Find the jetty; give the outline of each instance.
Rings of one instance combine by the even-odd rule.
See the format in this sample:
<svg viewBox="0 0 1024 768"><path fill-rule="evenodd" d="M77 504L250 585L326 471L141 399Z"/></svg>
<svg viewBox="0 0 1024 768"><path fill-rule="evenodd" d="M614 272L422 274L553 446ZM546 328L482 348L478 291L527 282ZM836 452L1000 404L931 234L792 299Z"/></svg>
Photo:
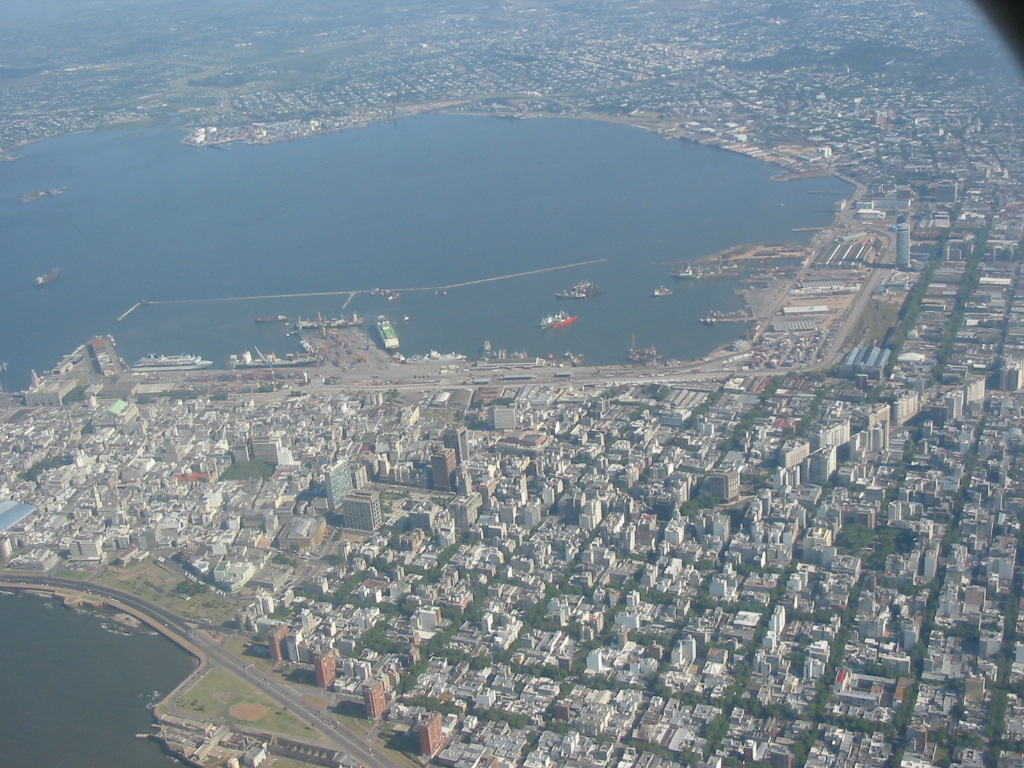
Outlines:
<svg viewBox="0 0 1024 768"><path fill-rule="evenodd" d="M437 286L420 286L382 289L364 289L273 294L227 297L193 298L170 299L154 301L140 300L118 317L117 322L123 321L138 308L145 305L162 305L229 302L297 298L333 297L343 296L347 297L343 305L343 310L348 307L353 298L359 294L377 291L389 294L398 294L402 292L431 291L442 294L452 289L570 269L606 262L608 260L603 258L544 268Z"/></svg>

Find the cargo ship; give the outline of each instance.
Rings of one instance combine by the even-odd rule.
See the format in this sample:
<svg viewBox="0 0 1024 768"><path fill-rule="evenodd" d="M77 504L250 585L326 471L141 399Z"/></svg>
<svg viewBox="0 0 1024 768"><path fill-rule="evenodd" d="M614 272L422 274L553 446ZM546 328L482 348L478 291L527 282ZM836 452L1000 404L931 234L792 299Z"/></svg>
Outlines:
<svg viewBox="0 0 1024 768"><path fill-rule="evenodd" d="M544 329L564 327L578 320L578 316L571 315L563 310L552 315L545 316L540 322L540 327Z"/></svg>
<svg viewBox="0 0 1024 768"><path fill-rule="evenodd" d="M387 351L397 350L399 347L399 339L389 319L383 315L378 318L377 324L377 328L381 338L384 349Z"/></svg>
<svg viewBox="0 0 1024 768"><path fill-rule="evenodd" d="M54 268L48 274L37 276L34 281L36 286L43 286L55 280L61 273L60 268Z"/></svg>
<svg viewBox="0 0 1024 768"><path fill-rule="evenodd" d="M602 290L593 283L584 281L576 284L572 288L555 294L556 298L567 299L587 299L601 294Z"/></svg>
<svg viewBox="0 0 1024 768"><path fill-rule="evenodd" d="M197 370L213 365L212 361L204 360L197 355L183 355L159 356L151 354L136 361L131 367L132 372L152 372Z"/></svg>

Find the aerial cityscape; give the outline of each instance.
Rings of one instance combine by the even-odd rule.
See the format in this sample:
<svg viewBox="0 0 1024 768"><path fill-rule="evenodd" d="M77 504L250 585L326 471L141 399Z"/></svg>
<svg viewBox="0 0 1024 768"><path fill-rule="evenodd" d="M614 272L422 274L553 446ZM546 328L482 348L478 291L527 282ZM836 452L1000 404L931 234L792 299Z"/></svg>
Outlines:
<svg viewBox="0 0 1024 768"><path fill-rule="evenodd" d="M239 144L273 144L436 112L523 120L569 118L633 125L664 139L734 152L768 165L778 186L833 176L850 185L848 198L810 189L809 206L826 199L830 224L794 234L793 242L737 242L718 252L665 264L638 301L646 308L694 305L680 337L729 330L728 342L684 360L642 337L609 339L611 366L574 352L540 355L484 343L474 354L421 349L410 343L409 294L434 297L457 312L467 286L504 285L541 273L553 282L523 334L544 341L582 331L622 287L589 274L605 259L571 254L527 271L496 262L466 281L413 285L403 272L379 286L337 292L337 316L294 314L280 285L267 284L259 306L246 325L290 340L294 352L245 349L211 360L187 345L128 356L119 351L117 330L173 300L110 307L110 332L87 334L17 391L0 389L0 609L39 594L103 621L112 638L158 632L193 658L192 671L171 690L146 691L153 725L139 736L186 765L377 768L719 768L749 764L766 768L1024 768L1024 623L1019 552L1024 543L1024 81L1021 69L977 8L959 0L577 2L419 3L81 2L45 11L17 1L0 33L0 158L16 166L25 152L76 132L174 130L191 158L236 157ZM0 285L0 299L27 294L41 300L75 280L68 256L38 264L32 277ZM2 190L28 216L75 195L74 178L64 187ZM738 305L704 309L696 294L726 289ZM77 750L101 765L103 748L80 742ZM0 621L0 643L29 631ZM24 693L4 686L0 706Z"/></svg>

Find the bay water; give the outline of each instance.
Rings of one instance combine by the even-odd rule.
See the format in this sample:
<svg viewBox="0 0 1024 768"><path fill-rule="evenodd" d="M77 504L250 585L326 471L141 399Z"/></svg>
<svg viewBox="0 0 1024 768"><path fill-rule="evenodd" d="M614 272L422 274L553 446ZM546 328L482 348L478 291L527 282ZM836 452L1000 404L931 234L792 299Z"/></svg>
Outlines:
<svg viewBox="0 0 1024 768"><path fill-rule="evenodd" d="M0 690L0 742L3 746L2 764L19 768L109 768L119 766L134 768L165 768L173 764L157 743L133 738L135 734L153 732L150 706L180 683L195 668L191 656L149 629L127 630L106 614L74 612L56 601L35 596L0 594L0 648L4 649Z"/></svg>
<svg viewBox="0 0 1024 768"><path fill-rule="evenodd" d="M361 293L345 309L372 319L383 312L396 319L403 352L456 351L475 357L483 343L540 356L573 351L592 364L625 363L630 345L655 346L668 359L692 360L744 333L742 325L702 326L698 319L712 310L731 311L743 305L729 280L670 281L671 268L736 245L763 242L806 243L812 233L798 229L828 225L834 203L850 193L850 185L831 177L775 182L776 167L738 154L657 136L629 126L570 119L506 120L482 117L429 115L269 146L231 145L230 152L184 146L181 131L167 127L73 135L22 147L15 162L0 163L0 361L9 363L2 383L9 391L27 386L29 369L47 370L63 355L97 334L113 334L128 363L146 354L199 354L222 367L228 355L255 347L279 354L298 350L283 324L255 324L257 316L330 317L341 315L344 297L326 296L140 306L120 323L116 318L140 300L170 301L390 288L402 291L394 302ZM589 261L599 263L436 292L400 289L441 286ZM557 301L553 294L588 279L604 290L588 301ZM565 307L580 318L567 328L544 332L539 318ZM38 289L32 282L57 266L59 279ZM650 292L662 283L674 288L677 295L655 300ZM23 202L20 196L51 188L64 193Z"/></svg>

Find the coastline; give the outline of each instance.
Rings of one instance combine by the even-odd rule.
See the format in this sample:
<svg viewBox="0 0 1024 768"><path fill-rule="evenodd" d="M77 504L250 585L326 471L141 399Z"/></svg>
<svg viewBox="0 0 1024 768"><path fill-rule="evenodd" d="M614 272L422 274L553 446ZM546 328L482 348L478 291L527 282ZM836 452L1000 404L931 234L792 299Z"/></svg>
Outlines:
<svg viewBox="0 0 1024 768"><path fill-rule="evenodd" d="M719 136L699 138L689 134L675 122L654 120L643 121L625 116L608 115L591 112L568 114L545 112L528 112L512 114L500 114L481 110L457 109L468 101L446 101L398 107L399 114L356 117L350 122L339 126L310 128L301 133L292 133L274 138L249 139L238 135L223 140L197 143L186 136L180 143L199 149L208 148L227 149L229 144L238 141L244 144L263 145L304 139L426 114L438 114L524 120L544 119L581 120L633 127L649 132L668 140L676 139L745 156L781 168L771 180L784 181L833 176L859 185L859 183L846 178L829 168L817 167L801 161L796 152L792 155L781 152L779 148L769 148L727 141ZM251 122L247 124L222 128L217 126L218 132L245 131L252 130L257 123ZM178 125L179 130L195 135L197 128ZM283 121L280 125L297 121Z"/></svg>

